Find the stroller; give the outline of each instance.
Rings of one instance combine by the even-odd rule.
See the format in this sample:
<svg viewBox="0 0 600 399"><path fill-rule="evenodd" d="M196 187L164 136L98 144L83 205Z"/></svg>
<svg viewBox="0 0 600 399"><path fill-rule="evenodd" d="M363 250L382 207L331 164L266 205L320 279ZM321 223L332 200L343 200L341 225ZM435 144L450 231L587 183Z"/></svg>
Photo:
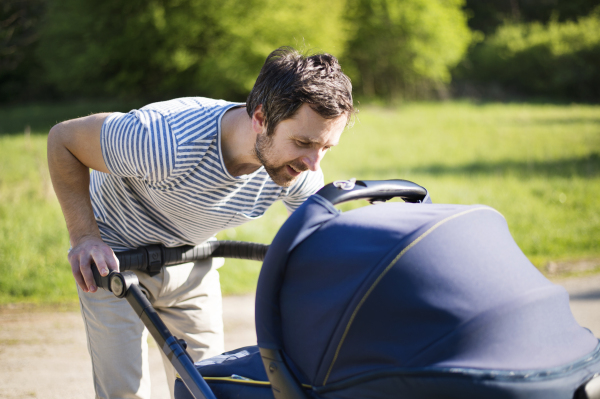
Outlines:
<svg viewBox="0 0 600 399"><path fill-rule="evenodd" d="M387 181L346 181L327 185L292 214L275 237L265 257L256 293L256 323L258 346L238 349L193 365L180 341L171 336L137 286L133 272L113 273L103 278L96 274L99 285L130 301L180 375L175 387L175 398L287 398L491 398L600 399L600 345L590 331L578 325L571 314L566 290L549 282L526 258L512 239L503 216L487 206L439 205L430 203L426 189L405 180ZM143 249L121 260L121 266L138 268L150 259L163 258L159 263L177 263L212 255L261 259L266 248L256 244L229 244L223 243L176 249ZM333 204L361 198L381 202L397 196L407 201L369 206L342 213Z"/></svg>

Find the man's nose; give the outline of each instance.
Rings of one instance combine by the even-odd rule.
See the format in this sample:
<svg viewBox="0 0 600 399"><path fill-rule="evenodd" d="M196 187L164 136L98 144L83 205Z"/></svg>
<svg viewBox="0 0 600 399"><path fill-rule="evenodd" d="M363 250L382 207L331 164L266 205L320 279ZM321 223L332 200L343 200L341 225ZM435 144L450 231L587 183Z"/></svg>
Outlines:
<svg viewBox="0 0 600 399"><path fill-rule="evenodd" d="M316 149L305 155L302 159L303 163L312 171L317 171L319 168L320 162L323 158L324 156L326 151L322 149Z"/></svg>

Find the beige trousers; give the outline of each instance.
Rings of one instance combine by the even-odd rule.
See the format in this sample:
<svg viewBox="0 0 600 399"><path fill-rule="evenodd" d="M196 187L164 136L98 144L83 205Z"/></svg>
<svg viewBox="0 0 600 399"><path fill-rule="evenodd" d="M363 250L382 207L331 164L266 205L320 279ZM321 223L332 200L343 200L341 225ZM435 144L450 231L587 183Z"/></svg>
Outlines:
<svg viewBox="0 0 600 399"><path fill-rule="evenodd" d="M82 316L84 321L93 369L93 379L97 398L108 399L150 399L150 384L147 341L148 331L126 300L117 298L110 292L100 289L95 293L85 293L79 290L79 294ZM159 274L152 277L142 272L136 272L140 282L140 287L172 334L179 338L185 339L188 345L188 352L195 361L222 353L224 349L222 306L218 269L223 263L222 257L198 262L163 268ZM175 370L163 354L163 361L172 398L175 376Z"/></svg>

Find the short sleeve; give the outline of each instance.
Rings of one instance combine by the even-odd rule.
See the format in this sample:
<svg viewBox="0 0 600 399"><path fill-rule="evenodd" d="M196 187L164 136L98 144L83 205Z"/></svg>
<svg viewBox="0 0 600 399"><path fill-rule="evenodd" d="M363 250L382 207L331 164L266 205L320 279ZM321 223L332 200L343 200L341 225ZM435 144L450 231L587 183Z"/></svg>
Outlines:
<svg viewBox="0 0 600 399"><path fill-rule="evenodd" d="M312 195L324 186L324 177L321 169L314 172L310 171L304 173L300 179L291 187L287 195L282 199L287 210L291 213L303 203Z"/></svg>
<svg viewBox="0 0 600 399"><path fill-rule="evenodd" d="M176 143L175 138L167 121L162 114L154 110L135 110L128 113L112 113L106 118L101 131L101 145L103 158L110 173L122 177L130 177L142 179L151 182L160 182L168 179L174 168L176 152Z"/></svg>

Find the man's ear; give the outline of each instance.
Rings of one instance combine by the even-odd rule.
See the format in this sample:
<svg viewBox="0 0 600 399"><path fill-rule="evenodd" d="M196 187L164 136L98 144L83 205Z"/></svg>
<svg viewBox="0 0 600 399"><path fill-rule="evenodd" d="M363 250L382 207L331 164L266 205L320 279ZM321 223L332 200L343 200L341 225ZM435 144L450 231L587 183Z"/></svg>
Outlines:
<svg viewBox="0 0 600 399"><path fill-rule="evenodd" d="M263 133L266 129L266 122L264 114L262 108L262 104L259 104L254 111L252 118L252 127L254 132L258 134Z"/></svg>

